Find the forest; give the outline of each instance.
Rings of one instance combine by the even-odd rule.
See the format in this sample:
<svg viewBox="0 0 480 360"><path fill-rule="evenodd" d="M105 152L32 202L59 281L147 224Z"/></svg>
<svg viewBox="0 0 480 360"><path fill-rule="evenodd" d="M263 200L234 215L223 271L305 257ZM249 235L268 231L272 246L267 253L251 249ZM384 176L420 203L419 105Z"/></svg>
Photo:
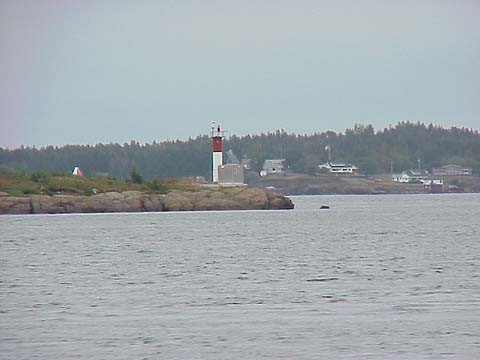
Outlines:
<svg viewBox="0 0 480 360"><path fill-rule="evenodd" d="M423 169L449 164L456 164L473 168L474 174L478 176L480 169L480 135L478 130L457 127L445 128L431 124L402 122L381 130L375 130L373 126L358 124L342 133L327 131L304 135L289 133L282 130L258 135L239 136L231 135L224 140L224 151L232 150L239 159L250 159L251 170L258 173L265 159L283 158L288 171L299 173L314 174L318 171L318 165L328 161L328 153L324 150L327 145L331 148L332 161L351 163L357 165L361 174L375 174L397 172L418 167L418 159ZM203 176L210 180L211 156L211 140L206 134L184 141L169 141L140 144L135 141L123 144L113 143L108 144L52 146L39 148L22 146L16 149L0 149L0 166L28 173L42 171L66 173L70 172L74 166L80 166L86 176L103 175L115 178L129 178L133 170L146 179L192 176Z"/></svg>

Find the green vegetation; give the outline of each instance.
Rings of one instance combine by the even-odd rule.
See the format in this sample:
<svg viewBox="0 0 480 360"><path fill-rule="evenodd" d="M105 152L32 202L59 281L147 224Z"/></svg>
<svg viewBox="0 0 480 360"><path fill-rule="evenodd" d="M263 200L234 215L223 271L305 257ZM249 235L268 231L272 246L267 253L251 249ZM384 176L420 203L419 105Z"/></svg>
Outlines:
<svg viewBox="0 0 480 360"><path fill-rule="evenodd" d="M250 158L252 170L258 173L265 159L285 158L287 168L294 173L313 174L318 172L318 165L327 161L326 144L332 148L332 160L349 162L358 166L360 172L368 175L389 173L392 166L395 173L411 168L417 168L419 158L424 169L450 164L456 164L473 168L474 174L480 174L480 133L476 130L454 127L450 129L418 123L403 122L391 127L377 131L370 125L357 125L341 134L330 131L308 135L289 134L283 131L259 135L242 137L232 136L226 139L224 145L225 150L232 149L238 158ZM51 146L39 149L27 147L11 150L0 148L0 165L28 173L40 171L59 172L70 172L74 165L80 166L86 175L107 174L111 177L129 179L141 186L143 181L158 178L176 178L188 176L203 176L210 179L211 157L211 144L208 136L201 136L187 141L173 141L141 145L133 141L122 145L116 144L100 144L93 146L70 145L62 147ZM142 174L140 178L132 176L132 168L137 175ZM247 174L247 180L253 175ZM160 187L159 183L152 186Z"/></svg>
<svg viewBox="0 0 480 360"><path fill-rule="evenodd" d="M130 177L133 183L140 184L144 183L143 182L143 177L134 169L133 169L130 174Z"/></svg>
<svg viewBox="0 0 480 360"><path fill-rule="evenodd" d="M186 191L192 191L197 188L190 179L157 179L150 181L135 182L132 176L132 181L99 176L95 177L80 177L67 174L43 172L35 172L29 175L25 173L5 168L0 168L0 191L5 192L12 196L23 196L44 194L49 195L59 194L82 195L92 195L98 193L115 191L120 192L134 190L150 193L166 193L173 190ZM141 175L137 173L136 180L142 179Z"/></svg>

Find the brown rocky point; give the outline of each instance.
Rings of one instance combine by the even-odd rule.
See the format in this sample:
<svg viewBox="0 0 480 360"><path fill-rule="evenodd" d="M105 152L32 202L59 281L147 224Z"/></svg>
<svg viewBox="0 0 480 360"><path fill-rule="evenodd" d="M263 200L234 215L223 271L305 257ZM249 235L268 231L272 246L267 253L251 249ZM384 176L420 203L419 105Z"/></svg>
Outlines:
<svg viewBox="0 0 480 360"><path fill-rule="evenodd" d="M242 210L293 209L294 205L290 199L281 195L265 190L257 188L244 188L237 191L226 191L205 189L189 192L179 192L175 191L165 194L149 194L137 191L110 192L89 196L65 195L35 195L28 197L22 197L0 196L0 214L49 214L74 213L141 212L170 211Z"/></svg>

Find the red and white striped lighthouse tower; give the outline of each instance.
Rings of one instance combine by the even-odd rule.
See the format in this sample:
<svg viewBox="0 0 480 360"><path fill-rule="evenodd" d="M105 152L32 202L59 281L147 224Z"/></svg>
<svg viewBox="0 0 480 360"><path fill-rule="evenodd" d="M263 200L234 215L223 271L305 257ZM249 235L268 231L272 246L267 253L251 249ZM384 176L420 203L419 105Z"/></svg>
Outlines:
<svg viewBox="0 0 480 360"><path fill-rule="evenodd" d="M221 129L220 125L212 121L212 128L211 132L212 140L212 180L214 183L218 183L218 167L223 165L223 152L222 145L224 133Z"/></svg>

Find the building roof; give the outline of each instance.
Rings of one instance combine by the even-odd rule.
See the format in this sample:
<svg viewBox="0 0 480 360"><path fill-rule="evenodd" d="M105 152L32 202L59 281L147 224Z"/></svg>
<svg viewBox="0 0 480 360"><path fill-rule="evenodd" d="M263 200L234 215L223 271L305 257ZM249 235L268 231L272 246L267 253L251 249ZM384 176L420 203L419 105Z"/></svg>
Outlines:
<svg viewBox="0 0 480 360"><path fill-rule="evenodd" d="M411 177L426 176L428 176L428 172L427 171L422 169L423 170L408 169L410 170L406 170L401 174L405 174Z"/></svg>
<svg viewBox="0 0 480 360"><path fill-rule="evenodd" d="M450 164L446 165L442 165L444 166L433 168L436 169L452 169L452 168L460 170L467 169L471 169L471 167L469 167L458 165L453 164Z"/></svg>

